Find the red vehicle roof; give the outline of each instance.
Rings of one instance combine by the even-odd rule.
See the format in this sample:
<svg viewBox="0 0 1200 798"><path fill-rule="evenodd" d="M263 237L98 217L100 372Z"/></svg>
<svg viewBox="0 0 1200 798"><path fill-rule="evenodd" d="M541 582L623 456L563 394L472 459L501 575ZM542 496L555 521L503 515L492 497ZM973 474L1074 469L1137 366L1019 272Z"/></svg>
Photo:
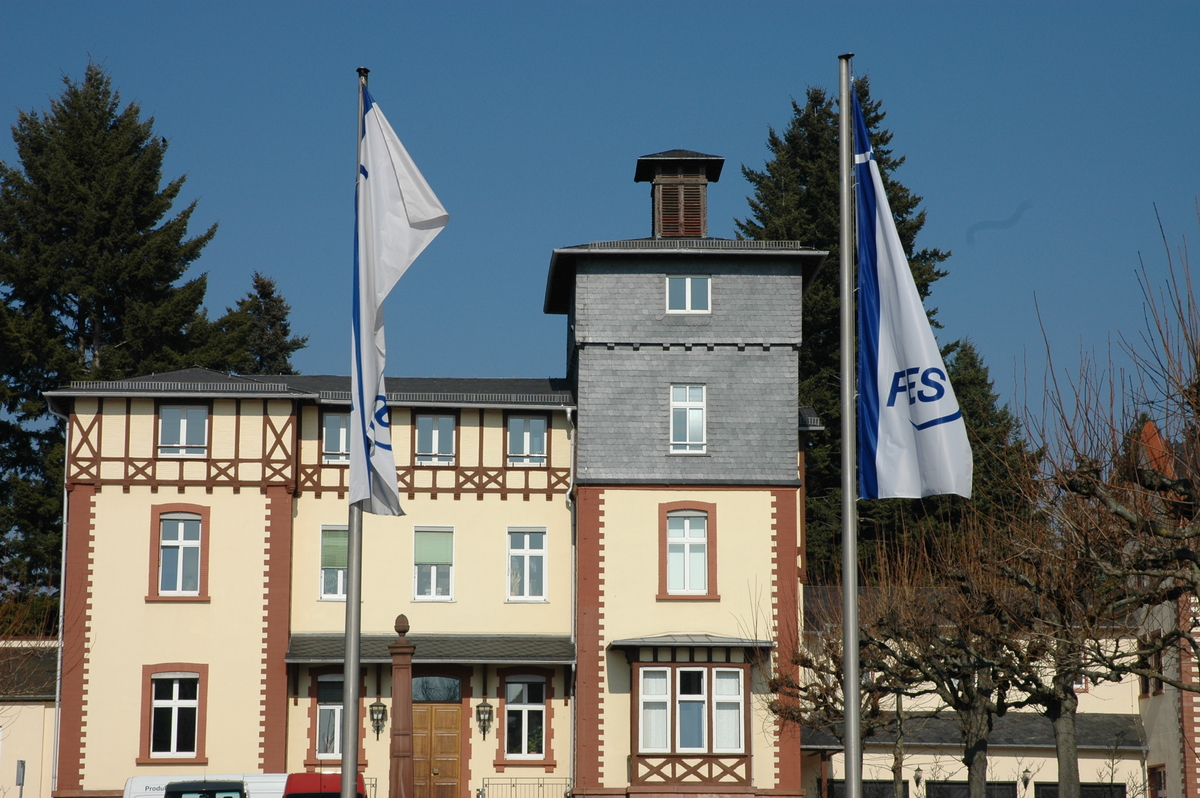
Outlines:
<svg viewBox="0 0 1200 798"><path fill-rule="evenodd" d="M341 773L296 773L288 775L283 794L284 798L291 795L302 794L326 794L332 796L340 794L341 786ZM360 796L365 794L365 784L363 775L359 774L357 780L357 791Z"/></svg>

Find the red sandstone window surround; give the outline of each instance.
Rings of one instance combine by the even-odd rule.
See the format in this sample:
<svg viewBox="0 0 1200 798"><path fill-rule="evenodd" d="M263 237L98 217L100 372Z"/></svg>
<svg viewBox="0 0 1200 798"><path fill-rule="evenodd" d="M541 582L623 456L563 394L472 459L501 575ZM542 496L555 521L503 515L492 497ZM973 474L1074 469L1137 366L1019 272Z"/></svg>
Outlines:
<svg viewBox="0 0 1200 798"><path fill-rule="evenodd" d="M682 501L659 504L659 573L658 600L692 600L711 601L720 599L717 586L717 513L715 504L695 501Z"/></svg>
<svg viewBox="0 0 1200 798"><path fill-rule="evenodd" d="M140 741L137 764L208 764L206 753L206 719L208 672L208 664L174 662L142 666Z"/></svg>
<svg viewBox="0 0 1200 798"><path fill-rule="evenodd" d="M553 772L556 766L553 749L552 700L554 696L553 683L554 670L549 668L526 667L498 668L499 684L496 723L497 750L494 765L499 773L506 767L535 766L544 768L545 772Z"/></svg>
<svg viewBox="0 0 1200 798"><path fill-rule="evenodd" d="M209 543L211 535L210 508L199 505L178 503L151 506L149 580L146 602L209 602Z"/></svg>

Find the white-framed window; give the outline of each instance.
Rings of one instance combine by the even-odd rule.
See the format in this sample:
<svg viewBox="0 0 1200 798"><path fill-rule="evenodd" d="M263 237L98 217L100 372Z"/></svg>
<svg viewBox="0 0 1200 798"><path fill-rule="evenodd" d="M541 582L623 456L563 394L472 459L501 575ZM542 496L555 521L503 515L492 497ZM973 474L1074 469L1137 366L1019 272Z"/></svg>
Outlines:
<svg viewBox="0 0 1200 798"><path fill-rule="evenodd" d="M546 685L544 676L516 676L507 678L505 688L505 743L506 759L545 759L545 707Z"/></svg>
<svg viewBox="0 0 1200 798"><path fill-rule="evenodd" d="M160 517L159 595L200 595L201 546L201 520L199 516L185 513L168 513Z"/></svg>
<svg viewBox="0 0 1200 798"><path fill-rule="evenodd" d="M350 413L328 412L323 414L322 455L324 464L335 464L348 463L350 458L349 438L350 418Z"/></svg>
<svg viewBox="0 0 1200 798"><path fill-rule="evenodd" d="M713 672L713 742L712 749L714 753L740 753L744 751L745 702L743 684L743 672L739 669L729 669L715 668Z"/></svg>
<svg viewBox="0 0 1200 798"><path fill-rule="evenodd" d="M546 465L547 444L547 419L543 416L532 416L526 417L510 416L508 420L508 465L513 466L533 466L540 467Z"/></svg>
<svg viewBox="0 0 1200 798"><path fill-rule="evenodd" d="M451 415L416 415L416 463L422 465L453 465L455 461L455 417Z"/></svg>
<svg viewBox="0 0 1200 798"><path fill-rule="evenodd" d="M741 754L745 752L745 734L746 706L744 672L740 669L698 664L690 666L646 667L639 669L638 688L638 751L645 754L679 753Z"/></svg>
<svg viewBox="0 0 1200 798"><path fill-rule="evenodd" d="M520 528L508 527L508 599L513 600L546 601L546 572L547 536L545 528Z"/></svg>
<svg viewBox="0 0 1200 798"><path fill-rule="evenodd" d="M199 673L163 673L154 675L151 680L151 725L150 756L170 758L196 755L197 723L199 707Z"/></svg>
<svg viewBox="0 0 1200 798"><path fill-rule="evenodd" d="M672 594L706 594L708 590L708 561L707 514L697 511L680 511L667 514L667 593Z"/></svg>
<svg viewBox="0 0 1200 798"><path fill-rule="evenodd" d="M159 456L174 456L197 457L204 456L207 451L207 424L208 410L206 406L162 406L159 411L160 423L159 446Z"/></svg>
<svg viewBox="0 0 1200 798"><path fill-rule="evenodd" d="M453 593L453 571L454 537L452 528L429 527L416 529L414 535L414 598L418 600L451 600Z"/></svg>
<svg viewBox="0 0 1200 798"><path fill-rule="evenodd" d="M667 304L666 308L668 313L710 313L710 287L711 281L709 276L666 276L666 294Z"/></svg>
<svg viewBox="0 0 1200 798"><path fill-rule="evenodd" d="M670 740L670 707L669 670L664 668L646 669L640 671L640 750L644 752L667 752L671 751Z"/></svg>
<svg viewBox="0 0 1200 798"><path fill-rule="evenodd" d="M680 752L707 752L707 670L702 668L677 668L676 673L676 750Z"/></svg>
<svg viewBox="0 0 1200 798"><path fill-rule="evenodd" d="M706 426L705 422L706 388L702 385L672 385L670 391L670 411L671 453L702 453L706 451Z"/></svg>
<svg viewBox="0 0 1200 798"><path fill-rule="evenodd" d="M348 554L348 534L346 526L323 526L321 532L321 570L320 599L325 600L346 600L345 584Z"/></svg>
<svg viewBox="0 0 1200 798"><path fill-rule="evenodd" d="M344 689L344 674L325 674L317 676L317 731L316 752L318 759L332 759L341 757L342 716Z"/></svg>

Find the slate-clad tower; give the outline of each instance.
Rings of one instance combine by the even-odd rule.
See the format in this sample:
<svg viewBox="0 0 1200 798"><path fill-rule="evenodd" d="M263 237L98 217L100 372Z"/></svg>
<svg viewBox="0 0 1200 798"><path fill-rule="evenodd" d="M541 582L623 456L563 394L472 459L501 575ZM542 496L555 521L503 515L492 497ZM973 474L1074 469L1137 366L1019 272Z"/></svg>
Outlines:
<svg viewBox="0 0 1200 798"><path fill-rule="evenodd" d="M578 663L575 794L588 796L614 793L799 794L799 739L785 731L777 736L759 697L773 645L785 649L796 640L800 538L797 389L803 291L827 255L792 242L737 241L707 237L706 190L721 174L723 158L674 149L638 159L635 181L651 183L653 238L601 242L556 250L552 255L544 311L568 316L568 372L577 394L576 494Z"/></svg>

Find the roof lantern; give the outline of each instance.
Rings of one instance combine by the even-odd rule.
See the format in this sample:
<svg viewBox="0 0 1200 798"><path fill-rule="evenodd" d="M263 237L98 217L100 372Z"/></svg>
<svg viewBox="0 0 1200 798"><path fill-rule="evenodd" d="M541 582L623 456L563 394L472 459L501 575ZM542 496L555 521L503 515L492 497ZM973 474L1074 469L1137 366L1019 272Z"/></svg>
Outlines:
<svg viewBox="0 0 1200 798"><path fill-rule="evenodd" d="M634 178L635 182L651 182L653 237L658 238L707 238L706 190L708 182L718 182L725 158L688 150L676 149L639 157Z"/></svg>

